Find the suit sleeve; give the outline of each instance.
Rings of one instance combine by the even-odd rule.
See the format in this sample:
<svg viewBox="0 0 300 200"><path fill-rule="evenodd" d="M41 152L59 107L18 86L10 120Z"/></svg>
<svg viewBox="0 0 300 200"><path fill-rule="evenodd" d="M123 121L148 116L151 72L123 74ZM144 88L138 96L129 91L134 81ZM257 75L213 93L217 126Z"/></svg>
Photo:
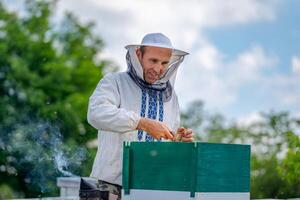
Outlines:
<svg viewBox="0 0 300 200"><path fill-rule="evenodd" d="M141 117L136 113L119 107L120 105L120 95L119 90L116 79L117 77L113 74L108 74L99 82L95 90L89 100L87 119L89 124L91 124L95 129L122 133L130 131L135 130Z"/></svg>
<svg viewBox="0 0 300 200"><path fill-rule="evenodd" d="M175 93L174 91L174 99L175 97L174 104L174 112L175 118L172 128L172 130L176 132L177 130L180 126L180 109L178 101L178 98L176 94Z"/></svg>

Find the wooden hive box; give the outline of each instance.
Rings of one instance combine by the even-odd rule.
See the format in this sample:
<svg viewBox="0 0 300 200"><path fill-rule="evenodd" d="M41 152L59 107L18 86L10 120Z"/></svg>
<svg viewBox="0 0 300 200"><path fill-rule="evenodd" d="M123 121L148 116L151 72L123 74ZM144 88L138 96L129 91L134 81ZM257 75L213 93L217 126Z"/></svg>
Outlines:
<svg viewBox="0 0 300 200"><path fill-rule="evenodd" d="M138 200L163 199L182 200L189 199L212 200L222 199L223 200L250 200L250 145L224 144L195 142L193 143L171 142L125 142L123 150L123 184L122 199Z"/></svg>

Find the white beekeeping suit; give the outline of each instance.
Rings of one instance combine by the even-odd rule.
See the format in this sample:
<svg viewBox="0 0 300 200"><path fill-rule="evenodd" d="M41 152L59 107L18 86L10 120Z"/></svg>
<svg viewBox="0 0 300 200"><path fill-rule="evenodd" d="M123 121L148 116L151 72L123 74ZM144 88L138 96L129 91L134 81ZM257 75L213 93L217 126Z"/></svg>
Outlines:
<svg viewBox="0 0 300 200"><path fill-rule="evenodd" d="M96 157L94 161L91 177L111 183L115 184L122 185L122 167L123 141L154 141L153 137L142 131L137 131L136 128L141 117L152 118L164 122L169 128L175 132L179 126L180 121L179 106L176 94L173 88L178 67L187 53L173 48L169 39L165 36L159 33L145 35L141 45L130 45L126 46L127 52L126 58L128 67L128 72L109 73L99 82L95 90L89 100L88 113L88 122L98 130L98 149ZM165 74L157 81L153 84L147 84L143 78L143 72L142 67L136 55L136 49L142 46L152 46L172 49L172 56Z"/></svg>

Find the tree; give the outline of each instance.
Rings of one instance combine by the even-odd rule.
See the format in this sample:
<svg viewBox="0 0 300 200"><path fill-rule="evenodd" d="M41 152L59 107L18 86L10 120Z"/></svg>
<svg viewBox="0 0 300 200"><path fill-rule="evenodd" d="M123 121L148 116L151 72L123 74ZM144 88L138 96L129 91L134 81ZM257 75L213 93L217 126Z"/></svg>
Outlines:
<svg viewBox="0 0 300 200"><path fill-rule="evenodd" d="M58 192L55 185L56 177L65 174L70 175L69 171L85 177L90 171L95 149L86 149L86 143L96 137L96 130L89 126L86 120L86 116L88 99L103 74L104 69L108 69L112 64L108 61L97 59L103 47L103 41L92 33L93 23L81 24L73 14L67 13L60 23L51 23L51 18L57 1L26 1L25 15L19 16L17 12L8 11L0 1L0 127L0 185L10 186L14 191L16 197L30 197L54 195ZM88 165L81 165L83 161Z"/></svg>
<svg viewBox="0 0 300 200"><path fill-rule="evenodd" d="M203 131L203 125L204 121L206 118L206 114L203 109L203 102L201 101L193 101L187 108L187 109L182 111L181 114L180 118L181 120L181 126L185 127L192 128L195 136L194 136L196 140L202 140L204 136L202 135Z"/></svg>

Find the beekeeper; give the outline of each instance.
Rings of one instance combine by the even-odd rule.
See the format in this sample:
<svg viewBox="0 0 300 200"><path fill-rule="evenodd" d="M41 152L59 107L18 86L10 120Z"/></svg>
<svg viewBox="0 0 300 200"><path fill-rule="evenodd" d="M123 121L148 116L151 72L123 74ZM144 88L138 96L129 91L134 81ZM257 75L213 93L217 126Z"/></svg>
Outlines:
<svg viewBox="0 0 300 200"><path fill-rule="evenodd" d="M180 117L178 101L174 88L174 84L177 71L184 58L188 53L184 51L173 48L170 39L161 33L152 33L146 35L143 39L141 44L125 46L127 50L126 59L128 68L127 72L120 72L107 74L98 84L95 90L89 100L88 113L87 117L90 124L94 127L99 130L98 137L98 149L96 157L94 161L91 177L98 179L101 189L106 189L120 197L122 176L122 151L123 141L142 141L175 140L175 135L177 140L188 142L193 141L193 134L191 129L179 128L180 124Z"/></svg>

